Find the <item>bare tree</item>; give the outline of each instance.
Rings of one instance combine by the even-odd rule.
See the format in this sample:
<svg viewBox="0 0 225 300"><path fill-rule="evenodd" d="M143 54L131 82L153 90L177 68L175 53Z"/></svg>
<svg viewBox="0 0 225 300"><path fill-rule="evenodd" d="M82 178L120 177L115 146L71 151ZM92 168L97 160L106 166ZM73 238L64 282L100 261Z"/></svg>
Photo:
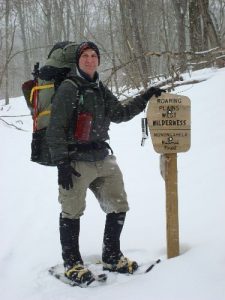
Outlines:
<svg viewBox="0 0 225 300"><path fill-rule="evenodd" d="M138 12L141 8L140 4L137 1L133 0L129 0L128 3L128 9L130 10L131 24L133 31L133 45L136 50L135 53L139 56L141 56L139 67L141 79L144 87L146 88L147 87L148 79L148 68L146 60L143 54L144 54L144 50L143 41L141 38L140 28L139 23L137 19Z"/></svg>
<svg viewBox="0 0 225 300"><path fill-rule="evenodd" d="M25 24L26 18L24 18L25 11L24 9L25 5L28 5L28 2L25 0L18 0L14 2L14 4L18 13L19 21L20 25L22 42L23 48L23 58L24 76L26 80L28 80L30 76L31 69L30 65L30 61L27 49L28 49L27 37L26 32L26 22Z"/></svg>
<svg viewBox="0 0 225 300"><path fill-rule="evenodd" d="M53 23L52 14L52 7L53 5L52 0L46 0L42 2L42 5L45 18L45 21L47 25L47 40L48 44L52 44L54 43L53 34L52 24L55 24Z"/></svg>
<svg viewBox="0 0 225 300"><path fill-rule="evenodd" d="M209 5L210 12L211 18L212 16L213 23L216 29L220 43L224 48L225 46L225 5L225 1L223 0L213 0L215 1L211 1Z"/></svg>
<svg viewBox="0 0 225 300"><path fill-rule="evenodd" d="M4 0L3 3L2 7L4 11L4 26L5 24L4 30L3 39L5 42L5 50L3 47L3 50L5 54L5 56L3 60L3 64L2 69L0 75L0 88L3 84L3 80L4 81L5 101L6 104L10 103L9 102L9 63L14 44L15 28L16 27L15 22L15 18L10 21L10 17L12 12L11 8L11 4L10 1Z"/></svg>
<svg viewBox="0 0 225 300"><path fill-rule="evenodd" d="M190 37L191 47L193 51L200 51L209 49L221 45L221 42L218 36L215 26L213 22L209 8L209 0L199 0L195 1L193 0L189 0L189 19L190 33Z"/></svg>
<svg viewBox="0 0 225 300"><path fill-rule="evenodd" d="M189 0L189 25L190 41L191 49L194 51L202 51L203 49L203 36L201 20L201 11L199 6L199 2L195 0Z"/></svg>
<svg viewBox="0 0 225 300"><path fill-rule="evenodd" d="M143 22L144 22L141 18L144 14L143 12L144 8L139 2L132 0L119 0L121 18L123 42L124 47L123 49L126 54L126 60L131 60L132 64L127 67L129 78L133 79L134 86L137 87L141 84L146 87L148 82L149 72L148 63L144 55L145 49L143 42L147 45L147 41L144 41L142 37L145 35L143 31Z"/></svg>
<svg viewBox="0 0 225 300"><path fill-rule="evenodd" d="M108 9L109 23L110 33L110 37L112 52L112 60L113 72L116 68L116 58L115 47L114 34L113 30L112 13L112 9L111 0L108 0ZM117 94L119 93L119 90L117 78L117 74L115 71L114 78L114 82Z"/></svg>
<svg viewBox="0 0 225 300"><path fill-rule="evenodd" d="M204 48L207 49L214 47L221 45L220 44L217 33L210 14L209 9L209 0L198 0L200 11L201 9L201 13L204 26Z"/></svg>
<svg viewBox="0 0 225 300"><path fill-rule="evenodd" d="M122 36L121 40L122 42L122 54L120 50L120 55L122 59L123 60L130 61L134 62L126 67L126 75L127 79L131 79L125 82L125 83L130 84L134 87L139 87L141 81L137 78L137 74L138 75L136 70L139 70L139 67L136 61L134 61L135 55L135 53L131 43L132 41L132 36L130 20L129 14L127 6L127 0L119 0L120 13L121 27L122 28L121 32Z"/></svg>
<svg viewBox="0 0 225 300"><path fill-rule="evenodd" d="M1 97L5 97L5 86L9 93L7 97L21 95L21 83L29 78L31 66L39 61L41 65L45 63L47 54L54 43L63 40L69 40L79 42L90 39L97 43L102 53L100 70L103 81L110 84L117 89L123 85L140 89L154 82L155 78L173 76L178 69L184 70L186 64L193 65L199 60L198 67L204 67L200 59L201 55L193 54L218 46L225 46L225 0L142 0L138 1L130 0L38 0L34 1L24 0L0 0L0 58L2 62L0 66L0 75ZM223 53L216 48L216 52L209 52L204 58L208 65L211 65L220 58L222 67L224 63Z"/></svg>
<svg viewBox="0 0 225 300"><path fill-rule="evenodd" d="M9 13L10 8L9 1L6 0L5 5L5 51L6 55L5 68L5 103L6 105L9 104L9 95L8 84L9 76L8 67L9 49L9 17L10 11Z"/></svg>
<svg viewBox="0 0 225 300"><path fill-rule="evenodd" d="M185 70L186 66L186 59L185 52L187 44L186 41L185 19L185 18L187 10L187 1L185 0L172 0L173 5L174 7L177 24L178 40L178 48L181 53L183 53L180 57L180 65L181 71Z"/></svg>

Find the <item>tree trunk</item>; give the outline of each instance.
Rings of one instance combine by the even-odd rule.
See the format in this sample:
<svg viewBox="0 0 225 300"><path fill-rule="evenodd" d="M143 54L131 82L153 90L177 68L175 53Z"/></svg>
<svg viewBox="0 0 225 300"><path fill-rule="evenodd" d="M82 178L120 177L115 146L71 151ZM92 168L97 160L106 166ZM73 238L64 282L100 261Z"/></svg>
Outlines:
<svg viewBox="0 0 225 300"><path fill-rule="evenodd" d="M115 51L114 37L113 35L112 22L111 5L111 4L110 0L109 0L108 5L109 24L110 30L110 37L112 52L112 61L113 69L112 71L116 70L116 66ZM114 76L114 80L116 91L116 93L119 94L119 91L117 79L117 73L116 71L114 75L113 78Z"/></svg>
<svg viewBox="0 0 225 300"><path fill-rule="evenodd" d="M220 42L214 25L211 17L209 11L209 0L198 0L199 6L202 16L204 26L205 40L206 48L204 49L213 48L217 46L220 46Z"/></svg>
<svg viewBox="0 0 225 300"><path fill-rule="evenodd" d="M71 9L69 1L67 0L66 5L66 40L70 40L70 15Z"/></svg>
<svg viewBox="0 0 225 300"><path fill-rule="evenodd" d="M23 47L23 62L24 70L25 80L28 80L30 77L31 70L29 57L28 54L27 49L28 51L27 40L25 30L25 26L24 8L23 10L25 3L24 5L23 0L18 0L15 4L16 8L18 13L20 26L21 30L21 34Z"/></svg>
<svg viewBox="0 0 225 300"><path fill-rule="evenodd" d="M201 20L201 14L198 1L194 0L189 0L189 28L190 38L191 50L195 52L196 51L202 51L203 49L203 36Z"/></svg>
<svg viewBox="0 0 225 300"><path fill-rule="evenodd" d="M5 0L5 46L6 60L5 65L6 63L5 74L5 105L8 105L9 103L9 86L8 82L9 78L9 70L8 66L9 54L9 18L10 2L9 0Z"/></svg>
<svg viewBox="0 0 225 300"><path fill-rule="evenodd" d="M48 43L49 45L53 45L54 41L53 43L53 39L52 22L52 5L51 0L45 0L43 3L44 7L46 23L47 23L47 35Z"/></svg>
<svg viewBox="0 0 225 300"><path fill-rule="evenodd" d="M147 86L148 80L148 68L146 60L144 56L144 52L143 43L139 29L137 17L137 8L135 5L135 3L140 6L140 3L135 0L129 0L128 3L129 3L131 19L132 20L133 34L134 39L133 44L134 44L136 49L137 49L137 56L141 56L140 63L140 73L143 85L146 89Z"/></svg>
<svg viewBox="0 0 225 300"><path fill-rule="evenodd" d="M123 46L122 52L124 57L126 61L132 60L133 62L134 57L134 53L132 50L131 44L131 40L130 35L131 37L130 29L129 18L127 10L127 0L119 0L119 4L121 19L122 34ZM130 79L124 84L128 84L127 85L131 84L133 88L138 88L140 84L140 80L137 79L135 75L138 68L138 65L135 63L130 64L126 69L127 76L125 76Z"/></svg>
<svg viewBox="0 0 225 300"><path fill-rule="evenodd" d="M172 0L175 12L177 22L178 40L178 47L180 54L181 52L180 59L180 65L181 71L184 71L186 67L186 57L184 51L185 53L186 47L186 41L185 22L185 16L187 9L187 1L185 0Z"/></svg>

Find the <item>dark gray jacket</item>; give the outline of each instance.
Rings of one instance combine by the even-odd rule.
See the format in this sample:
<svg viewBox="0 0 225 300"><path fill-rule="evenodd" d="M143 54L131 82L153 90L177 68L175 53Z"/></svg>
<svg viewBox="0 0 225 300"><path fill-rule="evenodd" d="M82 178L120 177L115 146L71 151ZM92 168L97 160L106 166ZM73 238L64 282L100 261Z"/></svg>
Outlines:
<svg viewBox="0 0 225 300"><path fill-rule="evenodd" d="M100 82L92 83L78 76L73 76L72 80L75 84L70 81L66 80L59 87L53 99L51 115L46 137L49 145L53 161L56 163L65 159L89 161L95 161L104 159L108 154L107 141L109 138L108 132L111 121L117 123L128 121L138 114L143 111L146 106L147 102L144 98L138 96L127 101L119 101L112 93L109 89ZM93 119L89 141L84 143L77 140L74 136L75 125L78 113L87 112L92 113Z"/></svg>

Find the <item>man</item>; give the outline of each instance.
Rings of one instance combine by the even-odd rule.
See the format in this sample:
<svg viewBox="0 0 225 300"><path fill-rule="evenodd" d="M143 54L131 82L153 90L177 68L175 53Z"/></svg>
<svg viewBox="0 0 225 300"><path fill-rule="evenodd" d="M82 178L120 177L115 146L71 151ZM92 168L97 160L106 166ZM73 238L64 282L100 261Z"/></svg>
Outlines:
<svg viewBox="0 0 225 300"><path fill-rule="evenodd" d="M90 282L93 275L84 265L79 249L80 218L85 210L85 199L87 188L91 189L97 198L102 209L106 214L106 220L103 241L102 263L105 270L132 274L138 267L137 262L130 260L124 256L120 248L120 235L125 221L126 213L129 209L121 171L118 166L115 157L106 141L109 139L108 133L110 122L118 123L129 120L144 110L148 101L152 95L160 95L162 90L152 87L140 96L135 97L126 103L120 102L99 80L97 69L100 63L100 53L98 47L91 41L79 44L75 54L76 60L76 72L71 72L69 78L60 85L53 100L50 123L47 132L47 140L49 144L53 160L57 163L58 171L59 198L62 208L60 216L60 237L65 270L65 276L79 284Z"/></svg>

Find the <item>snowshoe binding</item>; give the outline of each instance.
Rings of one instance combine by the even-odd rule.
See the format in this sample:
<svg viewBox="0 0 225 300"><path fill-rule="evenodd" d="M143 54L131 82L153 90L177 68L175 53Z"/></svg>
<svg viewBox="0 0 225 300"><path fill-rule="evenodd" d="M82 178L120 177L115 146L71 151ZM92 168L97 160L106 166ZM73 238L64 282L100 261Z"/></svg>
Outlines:
<svg viewBox="0 0 225 300"><path fill-rule="evenodd" d="M82 264L78 263L79 264L76 264L71 267L66 267L64 275L65 275L65 277L72 281L74 284L75 285L83 286L87 285L86 286L90 285L94 280L95 282L95 277L89 269L84 267Z"/></svg>
<svg viewBox="0 0 225 300"><path fill-rule="evenodd" d="M123 273L132 274L138 269L138 265L137 262L129 260L129 259L123 256L121 256L119 260L117 262L111 263L102 262L103 266L103 270L105 270L113 272Z"/></svg>

